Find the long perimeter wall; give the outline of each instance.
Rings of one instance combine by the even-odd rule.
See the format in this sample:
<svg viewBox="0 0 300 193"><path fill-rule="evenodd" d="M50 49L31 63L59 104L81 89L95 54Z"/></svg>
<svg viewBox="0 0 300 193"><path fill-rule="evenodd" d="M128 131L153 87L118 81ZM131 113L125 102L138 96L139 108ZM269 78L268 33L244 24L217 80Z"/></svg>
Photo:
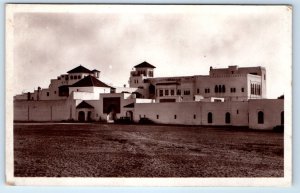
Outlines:
<svg viewBox="0 0 300 193"><path fill-rule="evenodd" d="M143 103L135 104L134 113L134 121L138 122L142 118L144 117L149 119L156 123L167 124L203 125L222 126L246 126L253 129L273 129L273 127L283 124L281 116L283 111L283 104L284 100L274 99L266 99L264 100L252 100L245 102L230 101L226 102L191 102L169 103L153 103L149 104ZM263 123L258 123L258 112L263 112ZM227 121L226 118L226 113L227 115Z"/></svg>

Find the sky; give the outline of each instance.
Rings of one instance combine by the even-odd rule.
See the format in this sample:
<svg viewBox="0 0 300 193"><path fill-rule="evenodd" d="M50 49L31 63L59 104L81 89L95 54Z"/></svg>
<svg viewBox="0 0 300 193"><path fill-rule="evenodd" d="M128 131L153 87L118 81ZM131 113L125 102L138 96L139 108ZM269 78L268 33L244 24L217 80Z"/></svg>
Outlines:
<svg viewBox="0 0 300 193"><path fill-rule="evenodd" d="M148 62L156 67L154 76L158 77L165 76L208 75L210 66L217 68L224 68L230 65L236 65L240 67L261 66L265 67L267 72L267 98L275 98L285 93L287 87L291 87L291 10L284 6L146 6L83 6L70 6L65 9L51 8L47 9L23 10L15 12L13 18L13 43L14 94L31 91L39 86L46 89L50 83L50 79L54 79L81 64L90 70L97 69L101 71L100 80L114 86L122 86L128 82L130 72L134 66L144 61Z"/></svg>

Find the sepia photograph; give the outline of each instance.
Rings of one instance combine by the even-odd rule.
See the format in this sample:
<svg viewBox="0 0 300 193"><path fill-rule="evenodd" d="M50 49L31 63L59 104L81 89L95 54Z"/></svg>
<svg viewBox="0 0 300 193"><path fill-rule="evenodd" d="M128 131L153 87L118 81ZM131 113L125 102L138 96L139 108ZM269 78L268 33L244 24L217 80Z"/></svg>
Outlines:
<svg viewBox="0 0 300 193"><path fill-rule="evenodd" d="M290 186L292 178L292 85L292 7L287 5L104 5L6 4L6 181L12 185L80 185L145 186Z"/></svg>

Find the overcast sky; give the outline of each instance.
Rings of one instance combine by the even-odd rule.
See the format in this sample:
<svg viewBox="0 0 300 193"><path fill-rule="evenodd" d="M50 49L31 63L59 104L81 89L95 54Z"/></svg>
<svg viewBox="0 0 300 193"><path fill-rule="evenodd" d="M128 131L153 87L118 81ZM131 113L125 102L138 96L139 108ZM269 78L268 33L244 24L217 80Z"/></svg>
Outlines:
<svg viewBox="0 0 300 193"><path fill-rule="evenodd" d="M66 12L59 11L25 12L14 13L14 28L14 94L31 91L39 86L46 89L49 85L50 80L81 64L90 69L97 69L101 71L100 80L115 86L121 86L128 83L129 73L133 66L142 62L146 61L155 66L155 76L200 75L208 74L210 66L222 68L232 65L237 65L241 67L252 66L265 66L267 71L267 97L274 98L284 93L285 88L291 85L289 76L291 64L291 30L290 11L287 7L279 6L268 7L264 6L204 6L172 7L168 6L154 7L150 6L127 8L117 9L112 8L106 9L87 9L84 13L85 7L80 8L81 12L70 9Z"/></svg>

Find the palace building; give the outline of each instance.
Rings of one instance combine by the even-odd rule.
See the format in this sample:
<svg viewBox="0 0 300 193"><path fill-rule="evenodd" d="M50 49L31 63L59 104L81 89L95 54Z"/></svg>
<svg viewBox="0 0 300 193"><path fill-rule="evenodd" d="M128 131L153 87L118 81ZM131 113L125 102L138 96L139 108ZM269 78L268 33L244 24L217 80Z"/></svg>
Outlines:
<svg viewBox="0 0 300 193"><path fill-rule="evenodd" d="M161 124L205 125L222 126L243 126L255 129L270 129L284 124L284 99L266 99L266 69L262 67L246 67L230 66L226 68L216 68L210 67L208 75L201 75L170 77L154 77L154 71L156 67L146 62L142 62L134 67L129 76L129 87L113 87L100 80L100 71L87 69L81 65L51 80L48 88L39 88L32 93L26 93L14 96L14 121L103 121L112 123L119 120L128 120L135 123L145 120Z"/></svg>

